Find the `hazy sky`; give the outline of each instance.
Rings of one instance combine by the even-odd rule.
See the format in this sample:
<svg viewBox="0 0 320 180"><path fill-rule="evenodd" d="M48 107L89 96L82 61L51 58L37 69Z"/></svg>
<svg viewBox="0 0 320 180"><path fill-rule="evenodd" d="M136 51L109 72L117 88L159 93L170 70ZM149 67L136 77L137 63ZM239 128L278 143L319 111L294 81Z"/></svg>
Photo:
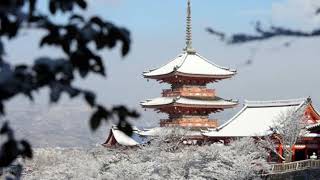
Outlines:
<svg viewBox="0 0 320 180"><path fill-rule="evenodd" d="M239 99L241 104L244 99L253 100L265 100L295 98L311 96L317 108L320 109L320 86L319 82L320 72L320 66L319 51L320 39L281 38L261 43L254 43L238 46L227 45L207 33L204 29L209 26L229 34L239 32L252 32L252 24L259 20L265 25L282 25L302 29L311 29L320 23L318 17L314 17L315 6L320 4L320 0L270 0L266 1L246 0L219 1L215 0L192 0L193 37L194 47L199 53L216 64L237 69L239 73L234 78L210 85L211 88L216 88L219 96L226 98ZM83 81L79 81L79 85L84 86L97 92L100 102L107 105L124 103L133 108L137 108L142 114L141 121L147 126L156 122L161 116L150 110L145 111L139 106L139 102L145 99L160 96L161 90L169 86L141 78L142 72L165 64L181 52L184 46L185 28L186 0L91 0L91 6L86 14L91 15L96 14L121 26L127 27L131 32L133 41L131 53L122 60L118 47L111 51L105 50L103 54L107 67L109 77L105 79L95 76L91 76ZM39 55L56 55L57 50L53 48L38 49L37 41L38 35L30 32L24 32L23 36L7 47L10 52L8 56L12 61L17 62L27 61ZM243 66L253 51L257 52L253 55L253 64L249 66ZM46 97L46 92L42 92L39 102ZM229 116L222 116L227 119L231 114L235 114L238 109L229 112ZM26 98L17 103L28 105ZM285 42L291 42L291 47L284 47ZM65 98L62 102L68 102L69 98Z"/></svg>

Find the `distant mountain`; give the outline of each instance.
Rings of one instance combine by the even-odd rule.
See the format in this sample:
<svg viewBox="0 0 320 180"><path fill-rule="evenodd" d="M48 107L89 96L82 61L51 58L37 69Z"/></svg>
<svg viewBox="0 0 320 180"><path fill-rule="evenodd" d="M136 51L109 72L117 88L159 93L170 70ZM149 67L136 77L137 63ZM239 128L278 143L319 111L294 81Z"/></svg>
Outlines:
<svg viewBox="0 0 320 180"><path fill-rule="evenodd" d="M54 106L33 104L28 107L10 106L7 111L7 115L6 119L9 119L12 126L17 134L18 137L28 139L34 147L87 147L103 143L103 142L108 134L108 128L106 125L100 128L97 132L93 133L90 130L88 122L91 112L90 108L83 106L67 104L57 105Z"/></svg>

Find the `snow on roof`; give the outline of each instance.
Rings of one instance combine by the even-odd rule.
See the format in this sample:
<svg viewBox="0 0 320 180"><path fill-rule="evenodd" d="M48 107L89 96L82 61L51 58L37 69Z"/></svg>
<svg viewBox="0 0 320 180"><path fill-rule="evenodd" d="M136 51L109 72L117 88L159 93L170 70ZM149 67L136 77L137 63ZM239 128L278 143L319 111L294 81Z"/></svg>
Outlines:
<svg viewBox="0 0 320 180"><path fill-rule="evenodd" d="M305 103L309 102L307 98L303 99L286 100L278 101L246 101L245 106L232 118L224 124L219 127L214 131L203 133L203 135L211 137L239 137L258 136L262 136L267 135L271 133L270 129L274 124L274 122L278 115L292 109L296 110L304 105Z"/></svg>
<svg viewBox="0 0 320 180"><path fill-rule="evenodd" d="M270 101L251 101L245 100L245 105L252 107L259 107L276 106L285 106L298 105L304 102L309 101L309 98L301 98L297 99L282 100Z"/></svg>
<svg viewBox="0 0 320 180"><path fill-rule="evenodd" d="M227 100L217 97L211 100L201 99L197 99L182 97L160 97L148 100L141 102L141 105L145 107L155 106L166 105L174 103L179 104L191 105L216 106L233 106L237 105L237 102L235 101Z"/></svg>
<svg viewBox="0 0 320 180"><path fill-rule="evenodd" d="M160 135L162 131L163 131L165 127L156 127L154 128L146 129L138 131L137 133L142 136L156 136Z"/></svg>
<svg viewBox="0 0 320 180"><path fill-rule="evenodd" d="M137 132L137 133L142 136L158 136L162 135L165 131L171 130L176 128L172 127L153 127L155 128L145 129ZM201 131L199 131L187 130L185 136L202 136Z"/></svg>
<svg viewBox="0 0 320 180"><path fill-rule="evenodd" d="M233 70L229 70L228 68L221 67L213 63L212 63L197 53L189 53L185 51L173 60L171 61L167 64L161 67L154 70L150 70L149 72L145 72L143 75L148 78L151 78L155 76L160 76L165 75L176 72L185 74L196 75L200 75L214 77L220 78L219 77L225 78L230 77L236 74L237 73Z"/></svg>
<svg viewBox="0 0 320 180"><path fill-rule="evenodd" d="M320 137L320 134L316 133L308 133L306 134L302 137L306 137L309 138L307 137L311 138Z"/></svg>
<svg viewBox="0 0 320 180"><path fill-rule="evenodd" d="M320 122L313 124L307 126L306 128L308 129L312 129L318 127L320 127Z"/></svg>

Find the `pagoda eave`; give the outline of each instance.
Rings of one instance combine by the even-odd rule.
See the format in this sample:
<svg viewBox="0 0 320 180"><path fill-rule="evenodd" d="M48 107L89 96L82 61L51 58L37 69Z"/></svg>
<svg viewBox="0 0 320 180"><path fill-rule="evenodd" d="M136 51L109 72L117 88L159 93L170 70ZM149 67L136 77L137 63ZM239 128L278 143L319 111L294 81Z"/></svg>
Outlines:
<svg viewBox="0 0 320 180"><path fill-rule="evenodd" d="M211 109L225 109L232 108L238 105L238 103L231 104L229 105L205 105L189 104L172 103L168 104L158 105L141 105L143 108L158 109L166 108L171 107L169 108L180 107L192 108Z"/></svg>
<svg viewBox="0 0 320 180"><path fill-rule="evenodd" d="M200 74L193 74L178 72L173 72L173 73L158 75L147 75L143 74L144 78L157 80L159 81L168 82L172 82L186 79L194 80L192 79L204 80L208 82L215 82L226 79L232 78L236 73L227 75L218 75Z"/></svg>
<svg viewBox="0 0 320 180"><path fill-rule="evenodd" d="M226 100L217 96L211 98L207 98L195 97L193 98L180 96L178 97L160 97L152 99L147 100L141 103L142 106L160 106L172 104L179 105L194 106L198 107L199 106L219 107L226 106L234 106L238 104L238 102L236 101L230 100Z"/></svg>

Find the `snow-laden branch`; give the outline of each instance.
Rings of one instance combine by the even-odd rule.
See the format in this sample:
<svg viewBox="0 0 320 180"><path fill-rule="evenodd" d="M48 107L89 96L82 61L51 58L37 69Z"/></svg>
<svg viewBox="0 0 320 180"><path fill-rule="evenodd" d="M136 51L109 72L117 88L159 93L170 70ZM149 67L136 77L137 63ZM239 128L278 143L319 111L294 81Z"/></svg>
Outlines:
<svg viewBox="0 0 320 180"><path fill-rule="evenodd" d="M223 180L252 179L258 177L261 172L268 172L269 168L267 161L266 163L267 151L263 148L257 146L254 140L249 138L245 138L231 142L228 146L221 144L215 144L199 146L185 145L180 142L178 146L176 139L180 140L186 138L184 130L176 131L172 129L164 132L159 139L154 139L150 145L146 145L142 147L117 150L100 148L88 151L76 149L40 149L36 150L34 159L26 163L26 175L22 178L27 179L44 179L48 178L59 179L155 179L216 179ZM176 147L174 151L168 151L167 147Z"/></svg>

